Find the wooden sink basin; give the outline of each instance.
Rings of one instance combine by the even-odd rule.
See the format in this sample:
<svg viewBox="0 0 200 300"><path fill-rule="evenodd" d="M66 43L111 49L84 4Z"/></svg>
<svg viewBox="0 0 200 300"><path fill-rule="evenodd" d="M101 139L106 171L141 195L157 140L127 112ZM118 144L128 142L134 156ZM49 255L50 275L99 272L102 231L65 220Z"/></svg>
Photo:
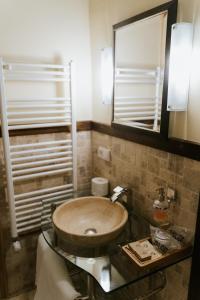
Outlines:
<svg viewBox="0 0 200 300"><path fill-rule="evenodd" d="M100 197L83 197L70 200L57 207L53 214L53 223L56 231L59 237L66 240L74 245L78 245L84 247L96 247L104 245L112 240L116 238L123 229L128 219L128 214L125 208L121 204L117 202L113 204L108 198Z"/></svg>

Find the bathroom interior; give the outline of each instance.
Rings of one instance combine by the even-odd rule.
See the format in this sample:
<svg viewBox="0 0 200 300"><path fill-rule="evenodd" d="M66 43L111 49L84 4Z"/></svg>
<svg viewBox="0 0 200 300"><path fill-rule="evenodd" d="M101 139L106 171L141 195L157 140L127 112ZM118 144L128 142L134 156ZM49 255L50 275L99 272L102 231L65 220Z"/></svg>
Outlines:
<svg viewBox="0 0 200 300"><path fill-rule="evenodd" d="M43 0L0 0L0 110L1 114L0 149L0 299L25 300L144 300L200 300L199 276L200 272L200 215L199 211L200 187L200 83L200 2L196 0Z"/></svg>

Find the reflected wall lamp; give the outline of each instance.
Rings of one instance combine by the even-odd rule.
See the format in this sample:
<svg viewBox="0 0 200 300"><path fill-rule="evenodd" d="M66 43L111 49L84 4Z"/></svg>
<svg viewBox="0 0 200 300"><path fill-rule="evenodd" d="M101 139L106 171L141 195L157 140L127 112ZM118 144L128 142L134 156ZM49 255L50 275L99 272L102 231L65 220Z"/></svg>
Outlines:
<svg viewBox="0 0 200 300"><path fill-rule="evenodd" d="M167 111L186 111L188 102L190 73L191 65L192 47L193 29L193 25L190 23L181 22L183 23L177 23L173 25L172 24L171 44L169 63L169 71L168 92L168 96Z"/></svg>
<svg viewBox="0 0 200 300"><path fill-rule="evenodd" d="M113 89L113 51L111 47L109 47L101 50L101 82L102 96L102 100L103 104L110 104L112 103Z"/></svg>

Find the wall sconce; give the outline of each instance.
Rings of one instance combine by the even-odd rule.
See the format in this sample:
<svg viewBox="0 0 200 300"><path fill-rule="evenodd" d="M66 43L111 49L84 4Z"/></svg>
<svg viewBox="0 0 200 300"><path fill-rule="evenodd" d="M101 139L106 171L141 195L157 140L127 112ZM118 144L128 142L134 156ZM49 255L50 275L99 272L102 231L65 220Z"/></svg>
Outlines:
<svg viewBox="0 0 200 300"><path fill-rule="evenodd" d="M102 100L103 104L110 104L112 103L113 87L113 54L112 49L110 46L109 48L105 48L101 50L101 80L102 96Z"/></svg>
<svg viewBox="0 0 200 300"><path fill-rule="evenodd" d="M188 102L189 85L191 64L192 45L193 27L192 23L179 23L172 25L171 44L169 66L169 71L168 92L168 96L167 111L186 111Z"/></svg>

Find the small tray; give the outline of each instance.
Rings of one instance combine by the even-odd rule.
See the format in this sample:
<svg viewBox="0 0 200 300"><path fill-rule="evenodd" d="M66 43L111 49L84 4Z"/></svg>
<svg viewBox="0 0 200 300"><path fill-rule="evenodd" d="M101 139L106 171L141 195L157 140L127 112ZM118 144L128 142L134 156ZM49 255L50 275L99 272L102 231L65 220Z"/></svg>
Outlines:
<svg viewBox="0 0 200 300"><path fill-rule="evenodd" d="M135 254L130 251L127 245L123 245L125 246L122 246L122 249L126 255L128 255L132 262L135 263L138 267L142 268L146 268L153 267L159 265L160 265L163 263L173 263L175 259L176 260L180 258L180 259L184 256L188 254L190 254L192 248L191 246L187 246L169 253L163 254L162 255L160 258L154 259L153 260L151 259L147 261L140 261ZM151 242L151 238L149 237L146 238L138 241L142 242L147 240L150 242Z"/></svg>

